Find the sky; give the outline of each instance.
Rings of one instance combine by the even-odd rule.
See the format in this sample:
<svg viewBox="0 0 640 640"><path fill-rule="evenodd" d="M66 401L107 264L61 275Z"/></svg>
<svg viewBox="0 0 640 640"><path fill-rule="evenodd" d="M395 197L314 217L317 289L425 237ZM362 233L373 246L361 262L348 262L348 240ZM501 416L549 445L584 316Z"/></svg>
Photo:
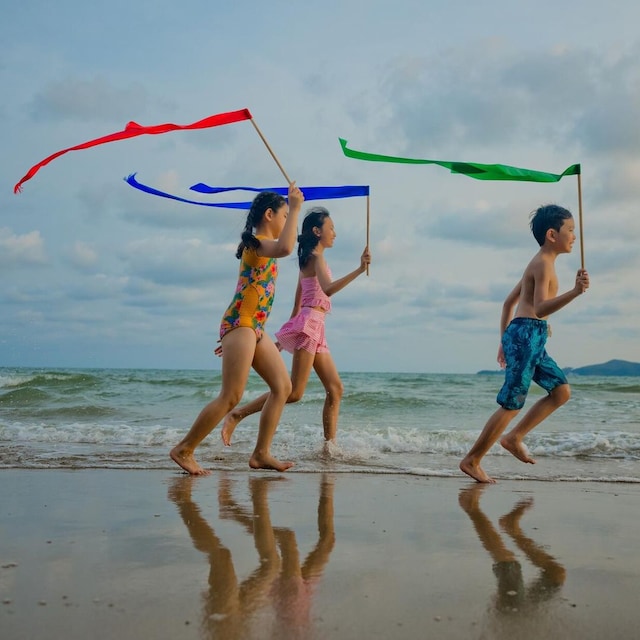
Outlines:
<svg viewBox="0 0 640 640"><path fill-rule="evenodd" d="M285 180L249 121L212 129L140 137L64 155L45 167L15 196L12 188L31 166L58 150L123 129L127 122L186 124L216 113L248 108L288 175L300 185L370 185L370 270L336 295L327 322L327 339L340 371L467 373L496 368L501 304L538 248L528 226L530 211L552 201L573 210L578 224L578 188L574 175L554 184L480 182L435 166L408 166L362 162L343 157L337 138L346 138L352 148L382 154L445 160L507 164L556 173L577 162L582 165L583 249L592 287L550 319L554 332L547 349L562 367L577 367L617 358L640 362L640 217L637 210L640 193L640 5L634 0L618 0L614 10L594 0L539 1L535 3L412 0L224 2L150 0L93 2L31 0L4 6L0 34L0 366L219 369L220 361L214 355L220 319L234 292L239 264L234 255L245 220L245 213L177 203L138 192L122 181L131 172L147 184L185 196L191 184L285 186ZM336 278L356 268L367 237L365 200L358 198L320 202L330 209L338 237L326 256ZM282 258L275 302L267 329L272 335L290 315L297 276L296 257ZM579 240L570 254L557 257L560 292L572 289L580 260Z"/></svg>

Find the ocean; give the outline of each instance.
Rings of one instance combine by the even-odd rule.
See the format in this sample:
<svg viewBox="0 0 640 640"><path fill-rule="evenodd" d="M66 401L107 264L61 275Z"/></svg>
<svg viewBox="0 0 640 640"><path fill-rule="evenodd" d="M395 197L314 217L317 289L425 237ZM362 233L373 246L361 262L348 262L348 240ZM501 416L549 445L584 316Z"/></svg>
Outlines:
<svg viewBox="0 0 640 640"><path fill-rule="evenodd" d="M67 469L94 468L179 470L168 457L168 450L181 439L202 407L218 394L220 372L195 370L0 368L0 468ZM324 392L313 373L302 402L286 406L271 450L276 457L296 462L290 473L347 472L405 474L463 478L457 463L475 440L489 415L496 409L495 398L503 377L498 374L341 373L345 389L338 428L338 441L328 456L324 454L321 419ZM489 452L482 466L497 479L640 483L640 377L570 376L572 399L531 433L525 442L538 464L525 466L497 445ZM218 426L198 449L198 460L207 468L236 471L248 469L247 462L256 440L258 417L254 415L239 424L231 447L223 447ZM265 391L264 383L253 372L243 400L250 400ZM544 392L533 385L525 409Z"/></svg>

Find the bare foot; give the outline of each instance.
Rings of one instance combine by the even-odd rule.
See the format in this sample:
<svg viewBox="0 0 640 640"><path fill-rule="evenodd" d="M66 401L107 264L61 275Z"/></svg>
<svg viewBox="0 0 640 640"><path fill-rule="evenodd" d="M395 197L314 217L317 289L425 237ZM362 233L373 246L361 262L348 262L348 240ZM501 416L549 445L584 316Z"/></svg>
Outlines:
<svg viewBox="0 0 640 640"><path fill-rule="evenodd" d="M331 459L339 455L341 451L334 438L333 440L324 440L323 446L321 454L321 458L326 459Z"/></svg>
<svg viewBox="0 0 640 640"><path fill-rule="evenodd" d="M465 458L459 465L460 470L478 482L491 484L496 483L496 480L487 475L485 471L481 468L479 464L469 461Z"/></svg>
<svg viewBox="0 0 640 640"><path fill-rule="evenodd" d="M250 459L249 466L253 469L270 469L283 472L294 466L294 462L283 462L274 458L270 455L262 456L254 453Z"/></svg>
<svg viewBox="0 0 640 640"><path fill-rule="evenodd" d="M459 505L465 512L469 513L477 511L479 508L479 503L480 497L487 485L487 483L481 483L483 484L468 485L459 492L458 497Z"/></svg>
<svg viewBox="0 0 640 640"><path fill-rule="evenodd" d="M234 431L237 425L242 419L236 411L232 411L225 416L223 424L221 431L221 437L223 442L225 446L231 446L231 438Z"/></svg>
<svg viewBox="0 0 640 640"><path fill-rule="evenodd" d="M178 445L170 451L170 456L174 462L191 475L211 475L211 470L206 470L199 465L191 451L186 451Z"/></svg>
<svg viewBox="0 0 640 640"><path fill-rule="evenodd" d="M522 462L530 464L535 464L536 460L530 457L525 446L521 441L518 441L514 438L510 438L508 435L503 437L500 441L500 445Z"/></svg>

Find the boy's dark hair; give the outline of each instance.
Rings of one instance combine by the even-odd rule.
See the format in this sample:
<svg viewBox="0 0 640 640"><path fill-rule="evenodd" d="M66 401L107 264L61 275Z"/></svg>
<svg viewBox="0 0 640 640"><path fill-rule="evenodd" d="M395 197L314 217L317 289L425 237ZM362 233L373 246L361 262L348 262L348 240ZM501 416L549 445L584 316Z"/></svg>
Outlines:
<svg viewBox="0 0 640 640"><path fill-rule="evenodd" d="M260 245L260 242L253 233L253 229L257 227L261 222L265 212L270 208L275 212L286 202L284 197L276 193L268 191L262 191L254 198L247 216L244 230L241 235L241 241L237 247L236 257L240 259L245 248L257 249Z"/></svg>
<svg viewBox="0 0 640 640"><path fill-rule="evenodd" d="M571 212L567 209L558 205L551 204L541 206L531 214L530 227L533 234L540 247L544 244L547 231L551 228L558 232L565 220L573 217Z"/></svg>
<svg viewBox="0 0 640 640"><path fill-rule="evenodd" d="M330 215L329 211L323 207L320 206L309 209L303 221L301 234L298 237L298 260L300 269L304 268L308 262L312 253L319 241L319 237L312 231L316 227L321 229L325 221Z"/></svg>

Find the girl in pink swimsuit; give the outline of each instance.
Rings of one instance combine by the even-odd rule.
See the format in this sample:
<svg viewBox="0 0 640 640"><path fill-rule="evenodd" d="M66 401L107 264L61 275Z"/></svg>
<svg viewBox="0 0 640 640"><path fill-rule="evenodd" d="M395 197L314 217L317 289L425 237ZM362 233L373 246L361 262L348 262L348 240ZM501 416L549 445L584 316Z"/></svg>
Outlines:
<svg viewBox="0 0 640 640"><path fill-rule="evenodd" d="M293 311L290 318L276 334L280 347L293 354L291 377L292 389L286 403L298 402L303 396L312 368L315 370L326 391L323 413L324 437L326 441L335 442L340 404L343 392L343 385L325 339L325 318L331 307L331 296L342 289L366 271L371 259L368 247L362 252L359 268L334 281L324 258L324 250L332 247L336 236L333 222L327 209L316 206L308 212L303 222L302 231L298 238L298 255L300 272ZM229 445L233 431L239 422L246 417L261 410L271 394L266 393L246 405L236 408L226 416L222 430L224 444Z"/></svg>
<svg viewBox="0 0 640 640"><path fill-rule="evenodd" d="M270 389L269 400L264 403L256 446L249 462L250 467L284 471L292 466L292 462L281 462L271 456L270 446L285 403L291 392L291 382L284 362L275 344L263 329L271 308L277 274L276 258L290 255L295 245L298 216L304 197L299 188L292 182L288 192L288 205L283 197L271 192L262 192L257 195L251 206L236 257L241 260L238 282L233 300L223 317L220 330L222 363L222 384L218 397L204 407L187 434L170 452L170 456L179 466L192 475L209 475L210 471L203 469L194 456L195 449L222 419L230 411L237 405L243 395L251 367L265 380Z"/></svg>

